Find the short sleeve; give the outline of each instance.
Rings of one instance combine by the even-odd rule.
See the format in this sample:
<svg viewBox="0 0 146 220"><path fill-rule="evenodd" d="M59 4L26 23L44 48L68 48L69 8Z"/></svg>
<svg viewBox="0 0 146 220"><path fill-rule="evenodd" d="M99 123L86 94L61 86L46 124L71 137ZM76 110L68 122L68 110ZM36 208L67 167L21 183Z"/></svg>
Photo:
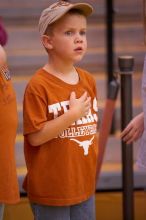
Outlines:
<svg viewBox="0 0 146 220"><path fill-rule="evenodd" d="M39 130L43 127L47 120L47 105L43 99L42 98L42 97L34 93L25 91L25 93L23 105L23 125L24 135L35 132Z"/></svg>

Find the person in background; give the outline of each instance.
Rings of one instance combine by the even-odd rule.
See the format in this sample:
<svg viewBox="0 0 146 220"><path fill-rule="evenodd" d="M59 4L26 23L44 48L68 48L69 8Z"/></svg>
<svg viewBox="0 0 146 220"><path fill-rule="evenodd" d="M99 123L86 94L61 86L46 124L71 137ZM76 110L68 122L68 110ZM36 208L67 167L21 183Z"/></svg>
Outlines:
<svg viewBox="0 0 146 220"><path fill-rule="evenodd" d="M7 58L6 53L2 45L4 46L6 44L7 40L7 35L5 30L4 29L3 25L0 24L0 220L2 220L3 219L4 207L5 204L14 204L20 201L19 192L16 170L15 158L15 154L14 150L17 127L17 115L16 98L14 90L12 85L10 73L7 63Z"/></svg>
<svg viewBox="0 0 146 220"><path fill-rule="evenodd" d="M97 124L98 120L97 111L96 84L94 79L91 74L84 70L74 66L74 64L82 59L87 49L87 42L86 38L87 24L86 17L92 13L92 9L91 5L84 3L79 3L73 4L63 1L59 1L44 9L40 17L39 24L39 30L42 42L47 54L48 59L47 63L36 72L28 84L24 96L24 105L23 110L24 120L24 146L25 158L28 171L23 185L28 195L34 215L35 220L95 220L95 204L94 200L96 177L96 168L98 148L97 143Z"/></svg>
<svg viewBox="0 0 146 220"><path fill-rule="evenodd" d="M121 134L121 138L128 144L129 144L135 141L139 140L139 152L137 162L139 169L144 170L146 171L146 57L145 55L144 63L142 80L142 84L141 88L142 92L142 99L143 111L132 119L126 127L122 132ZM144 0L143 1L143 7L144 33L144 41L146 44L146 1Z"/></svg>

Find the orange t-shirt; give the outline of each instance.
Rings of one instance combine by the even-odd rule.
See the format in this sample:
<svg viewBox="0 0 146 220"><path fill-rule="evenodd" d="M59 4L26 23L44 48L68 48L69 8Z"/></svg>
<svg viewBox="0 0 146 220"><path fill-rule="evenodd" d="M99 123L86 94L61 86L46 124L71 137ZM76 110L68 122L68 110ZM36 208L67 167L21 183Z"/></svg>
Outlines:
<svg viewBox="0 0 146 220"><path fill-rule="evenodd" d="M17 110L15 93L12 86L11 80L7 78L8 75L4 76L1 72L0 75L0 203L6 203L11 204L15 203L19 201L19 191L17 177L16 171L15 156L15 147L14 149L16 134L18 120L17 117Z"/></svg>
<svg viewBox="0 0 146 220"><path fill-rule="evenodd" d="M56 206L73 205L81 202L87 199L94 194L95 190L96 163L97 157L97 123L98 119L97 114L97 105L95 81L90 74L78 68L77 69L80 80L76 85L71 85L50 74L42 69L38 70L29 83L26 89L24 97L24 148L26 163L28 171L24 183L24 187L28 194L30 201L42 204ZM72 91L75 91L78 99L83 94L85 90L87 91L89 96L91 96L92 104L91 110L87 116L79 119L56 137L42 145L38 146L31 146L27 140L27 134L35 132L41 129L47 121L58 117L65 112L68 111L69 105L69 98Z"/></svg>

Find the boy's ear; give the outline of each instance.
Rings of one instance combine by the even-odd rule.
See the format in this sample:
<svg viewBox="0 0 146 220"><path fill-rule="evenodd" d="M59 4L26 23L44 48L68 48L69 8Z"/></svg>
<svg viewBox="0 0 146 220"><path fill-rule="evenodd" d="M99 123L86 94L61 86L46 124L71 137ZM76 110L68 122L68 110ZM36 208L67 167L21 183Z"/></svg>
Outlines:
<svg viewBox="0 0 146 220"><path fill-rule="evenodd" d="M46 35L43 35L42 38L42 42L44 46L46 49L50 49L51 50L53 48L52 41L51 37Z"/></svg>

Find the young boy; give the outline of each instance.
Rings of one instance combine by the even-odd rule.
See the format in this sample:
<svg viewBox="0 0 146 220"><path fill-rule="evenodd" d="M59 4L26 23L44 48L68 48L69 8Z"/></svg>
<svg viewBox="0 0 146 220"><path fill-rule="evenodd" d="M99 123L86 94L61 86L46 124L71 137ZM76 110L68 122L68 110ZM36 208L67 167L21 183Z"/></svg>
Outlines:
<svg viewBox="0 0 146 220"><path fill-rule="evenodd" d="M19 191L16 170L16 168L14 152L14 146L16 134L17 126L17 113L16 100L15 93L12 86L10 75L9 71L7 67L6 56L6 54L4 50L0 44L0 220L4 219L3 218L4 204L13 204L19 201Z"/></svg>
<svg viewBox="0 0 146 220"><path fill-rule="evenodd" d="M85 53L87 48L86 31L87 27L86 18L92 12L92 8L89 4L81 3L72 4L64 1L59 1L43 11L39 21L39 29L43 45L48 55L48 63L36 72L30 81L26 89L24 97L24 144L25 157L28 171L24 183L24 187L27 192L32 208L35 220L95 220L95 211L94 200L97 151L97 123L98 119L97 114L97 108L96 89L95 82L91 75L85 71L74 67L74 63L80 61Z"/></svg>

